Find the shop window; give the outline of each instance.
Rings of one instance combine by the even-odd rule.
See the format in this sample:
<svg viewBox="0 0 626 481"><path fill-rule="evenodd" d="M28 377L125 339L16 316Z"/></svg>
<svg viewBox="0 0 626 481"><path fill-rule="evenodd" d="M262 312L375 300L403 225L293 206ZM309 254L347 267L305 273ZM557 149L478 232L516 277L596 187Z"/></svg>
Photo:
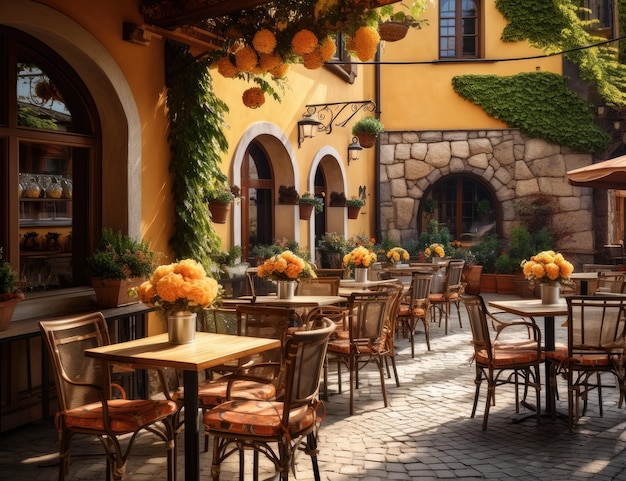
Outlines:
<svg viewBox="0 0 626 481"><path fill-rule="evenodd" d="M1 211L2 233L0 240L7 258L18 272L22 288L27 292L83 285L87 283L82 267L91 241L88 234L89 219L98 218L99 202L89 187L94 177L98 140L96 136L95 108L82 83L76 74L58 55L36 40L20 32L7 28L0 28L0 67L14 89L0 89L0 146L0 162L3 174L0 180L5 208Z"/></svg>
<svg viewBox="0 0 626 481"><path fill-rule="evenodd" d="M480 54L479 48L480 42L480 13L478 1L474 0L443 0L439 2L439 25L440 59L449 59L478 58Z"/></svg>

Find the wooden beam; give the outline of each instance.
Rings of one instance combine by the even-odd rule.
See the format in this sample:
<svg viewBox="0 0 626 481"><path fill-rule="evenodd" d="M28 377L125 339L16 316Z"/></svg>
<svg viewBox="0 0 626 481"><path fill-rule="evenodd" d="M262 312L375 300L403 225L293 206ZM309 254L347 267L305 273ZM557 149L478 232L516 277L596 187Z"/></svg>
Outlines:
<svg viewBox="0 0 626 481"><path fill-rule="evenodd" d="M158 0L152 1L148 0L143 2L142 9L146 23L163 27L185 24L196 24L209 18L214 18L253 8L271 2L267 0L190 0L183 2L176 0Z"/></svg>

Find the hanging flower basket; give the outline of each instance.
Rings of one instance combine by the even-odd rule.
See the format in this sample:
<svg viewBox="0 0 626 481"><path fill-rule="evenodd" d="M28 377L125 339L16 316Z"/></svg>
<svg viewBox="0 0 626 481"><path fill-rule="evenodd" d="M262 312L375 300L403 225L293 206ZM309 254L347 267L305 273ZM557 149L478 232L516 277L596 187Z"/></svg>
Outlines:
<svg viewBox="0 0 626 481"><path fill-rule="evenodd" d="M214 223L222 224L226 223L228 216L229 211L230 203L209 202L208 207L211 213L211 218Z"/></svg>
<svg viewBox="0 0 626 481"><path fill-rule="evenodd" d="M347 207L348 211L347 213L349 219L357 219L360 211L361 207L353 207L349 206Z"/></svg>
<svg viewBox="0 0 626 481"><path fill-rule="evenodd" d="M381 40L389 42L393 42L401 40L407 35L408 30L409 26L405 24L398 22L393 21L390 21L379 24L378 30Z"/></svg>
<svg viewBox="0 0 626 481"><path fill-rule="evenodd" d="M299 212L300 220L309 220L312 212L316 205L312 204L299 204Z"/></svg>
<svg viewBox="0 0 626 481"><path fill-rule="evenodd" d="M374 146L376 142L377 136L374 135L366 132L362 132L357 134L356 135L359 141L359 144L364 148L370 148Z"/></svg>

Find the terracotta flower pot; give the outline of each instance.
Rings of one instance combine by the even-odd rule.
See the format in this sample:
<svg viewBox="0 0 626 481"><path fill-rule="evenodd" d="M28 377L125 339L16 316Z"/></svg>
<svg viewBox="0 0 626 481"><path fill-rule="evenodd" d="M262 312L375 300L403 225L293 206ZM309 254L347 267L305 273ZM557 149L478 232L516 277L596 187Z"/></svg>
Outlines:
<svg viewBox="0 0 626 481"><path fill-rule="evenodd" d="M12 299L6 301L0 302L0 331L4 331L9 328L11 319L15 308L18 302L22 301L24 298L23 294L20 294L19 296Z"/></svg>
<svg viewBox="0 0 626 481"><path fill-rule="evenodd" d="M300 220L309 220L311 216L311 214L315 206L312 204L299 204L299 214Z"/></svg>
<svg viewBox="0 0 626 481"><path fill-rule="evenodd" d="M360 211L361 207L352 207L348 206L348 218L351 219L357 219Z"/></svg>
<svg viewBox="0 0 626 481"><path fill-rule="evenodd" d="M137 287L145 280L141 278L133 278L121 280L113 280L93 278L91 281L96 295L97 302L100 307L109 308L122 306L130 304L139 303L138 298L129 294L129 289Z"/></svg>
<svg viewBox="0 0 626 481"><path fill-rule="evenodd" d="M377 136L374 135L370 133L364 132L360 132L362 133L355 134L359 141L359 144L364 148L370 148L374 146L376 142Z"/></svg>
<svg viewBox="0 0 626 481"><path fill-rule="evenodd" d="M211 218L214 223L222 224L226 223L228 216L230 205L230 203L225 203L211 202L208 206L211 213Z"/></svg>

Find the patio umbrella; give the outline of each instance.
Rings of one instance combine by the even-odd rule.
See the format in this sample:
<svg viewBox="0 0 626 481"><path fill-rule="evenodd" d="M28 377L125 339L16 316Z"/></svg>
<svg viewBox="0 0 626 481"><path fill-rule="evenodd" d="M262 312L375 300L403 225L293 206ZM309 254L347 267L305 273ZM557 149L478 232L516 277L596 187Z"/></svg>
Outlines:
<svg viewBox="0 0 626 481"><path fill-rule="evenodd" d="M626 189L626 155L618 157L566 172L571 184L576 186L589 187L612 189Z"/></svg>

